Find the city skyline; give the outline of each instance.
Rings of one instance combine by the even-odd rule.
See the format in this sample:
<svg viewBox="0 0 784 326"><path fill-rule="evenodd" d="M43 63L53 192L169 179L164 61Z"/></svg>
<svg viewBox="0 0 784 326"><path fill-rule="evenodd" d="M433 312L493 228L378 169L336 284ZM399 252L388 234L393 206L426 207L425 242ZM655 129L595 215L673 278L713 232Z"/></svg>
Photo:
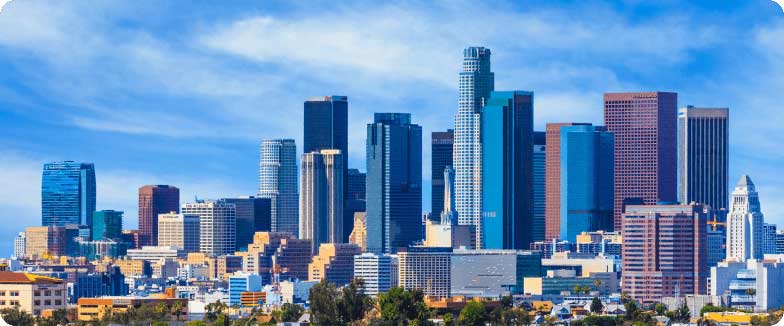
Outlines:
<svg viewBox="0 0 784 326"><path fill-rule="evenodd" d="M300 146L302 130L292 126L271 128L264 120L270 120L272 124L300 124L301 103L310 96L327 93L345 94L353 99L351 116L349 166L364 169L364 124L369 123L372 112L399 111L412 112L412 119L423 126L423 133L450 128L456 105L456 73L459 68L460 49L470 45L486 46L494 51L493 71L499 72L496 89L531 89L538 96L534 130L544 131L543 123L549 121L583 121L601 125L601 93L605 91L636 91L657 90L678 92L680 108L689 104L712 107L729 107L732 111L730 154L730 181L749 171L759 183L767 215L771 222L781 224L782 209L772 200L780 194L780 178L775 172L776 153L766 149L776 143L776 136L764 139L770 124L747 113L764 106L766 100L744 101L742 95L718 94L724 88L741 83L737 80L703 89L685 84L689 77L642 70L639 77L626 77L623 73L637 66L633 61L616 65L601 61L583 72L573 70L581 84L599 76L610 76L614 83L603 83L593 88L555 87L556 82L545 77L513 77L530 68L522 57L546 64L553 72L577 66L574 62L521 56L520 49L503 44L500 40L473 36L450 43L438 53L450 59L425 70L417 80L436 85L434 93L443 98L426 104L436 113L406 105L407 101L356 88L363 85L333 84L321 89L311 86L293 89L282 106L297 115L291 119L270 115L247 119L259 125L252 129L233 117L231 107L224 101L219 112L229 113L229 118L208 122L199 118L174 113L171 119L160 119L165 111L144 111L169 124L153 127L107 115L100 107L112 108L121 104L102 102L88 95L83 103L72 97L44 97L39 100L20 87L34 81L10 81L25 75L35 76L45 69L64 68L54 78L82 77L81 82L95 81L90 75L84 76L69 70L73 66L56 61L37 69L24 63L6 64L16 68L4 78L3 94L9 94L0 105L4 128L0 150L4 155L4 179L13 182L25 179L35 188L39 183L41 165L45 162L65 160L95 163L98 196L96 210L113 209L124 212L124 225L136 226L135 190L145 184L170 184L182 188L181 204L196 196L210 198L255 194L258 140L262 138L295 138ZM662 59L658 67L680 67L700 78L709 78L713 73L695 62L704 57L720 62L729 57L701 53L731 45L733 40L720 42L707 36L694 44L676 43L685 52L671 56L640 48L644 60ZM771 3L758 2L741 8L756 14L766 13L769 17L756 19L764 26L753 30L753 43L740 43L763 53L751 53L769 61L779 57L784 52L772 42L781 37L773 33L783 27L771 17L780 17L782 12ZM2 212L2 218L11 220L4 232L14 234L40 217L40 199L22 185L20 189L4 197L23 199ZM5 48L0 51L2 58L11 59L37 49L36 37L31 44L21 44L10 35L0 39ZM180 89L186 96L148 98L147 103L160 103L162 110L190 104L194 90L192 86ZM11 18L45 14L38 8L11 2L2 15L18 14ZM254 66L255 51L247 54L224 43L219 49L243 64ZM38 107L46 103L69 109L58 113L71 118L59 125L41 117L50 113ZM413 102L434 95L411 87L411 82L394 75L392 82L402 84L401 94L413 94ZM233 23L243 20L228 12L214 32L232 33ZM63 138L41 143L45 137L52 138L46 131L26 131L20 139L13 135L32 126L63 133ZM141 44L163 52L168 48L153 41L166 41L168 36L152 29L153 44ZM634 15L624 15L622 8L604 8L604 13L626 18L622 24L633 25ZM376 67L358 66L376 82L369 85L384 85L374 76L388 71ZM65 4L54 13L62 13L51 24L63 23L74 9ZM429 180L429 150L427 146L422 154L423 175ZM181 118L193 123L193 130L202 130L203 134L187 133L180 129ZM423 210L429 211L429 183L423 183ZM215 132L205 127L220 123L238 131ZM269 16L274 17L272 24L292 18L273 10ZM751 126L762 128L758 135L739 132ZM118 101L134 108L142 103L119 97ZM694 15L708 5L694 5L685 15ZM194 154L210 153L201 161L193 161ZM356 67L343 62L327 62L340 67ZM129 75L149 82L151 76L137 76L128 71ZM642 27L658 26L642 18ZM114 9L98 8L102 12L117 14ZM573 7L555 11L563 13L579 9ZM84 146L62 145L68 142L81 142ZM4 243L0 248L10 253L10 244ZM394 106L399 109L385 111L382 106ZM120 94L118 89L109 89L109 94ZM0 16L0 24L6 24L6 17ZM251 57L251 63L244 62L242 57ZM578 107L583 110L571 111L567 107ZM773 157L762 157L764 153L772 153ZM220 64L220 72L229 69ZM755 91L754 98L764 97ZM51 47L65 46L56 42ZM109 51L100 46L96 51ZM100 24L89 20L86 24ZM269 112L265 106L260 112ZM99 30L97 35L107 35Z"/></svg>

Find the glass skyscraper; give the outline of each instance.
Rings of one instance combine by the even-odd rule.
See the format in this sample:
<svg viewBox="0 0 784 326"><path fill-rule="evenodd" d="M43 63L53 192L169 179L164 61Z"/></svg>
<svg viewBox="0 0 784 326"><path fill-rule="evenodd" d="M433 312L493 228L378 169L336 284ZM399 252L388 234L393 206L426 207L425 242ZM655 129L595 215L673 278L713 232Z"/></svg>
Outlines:
<svg viewBox="0 0 784 326"><path fill-rule="evenodd" d="M482 111L481 119L482 137L482 201L483 208L481 225L484 233L482 244L477 243L477 247L489 249L526 249L533 240L532 226L533 219L533 93L524 91L493 92Z"/></svg>
<svg viewBox="0 0 784 326"><path fill-rule="evenodd" d="M94 165L90 163L79 163L71 161L44 163L42 178L41 198L42 202L42 226L64 226L70 224L82 225L80 224L92 225L92 214L96 209L96 183Z"/></svg>
<svg viewBox="0 0 784 326"><path fill-rule="evenodd" d="M534 241L544 241L546 224L545 220L546 200L546 136L545 132L535 131L533 141L533 206L533 213L532 236Z"/></svg>
<svg viewBox="0 0 784 326"><path fill-rule="evenodd" d="M235 198L227 198L221 199L221 202L234 204L236 208L236 228L237 232L236 239L236 246L237 250L246 250L249 244L253 243L253 237L256 232L270 231L271 227L271 199L267 198L262 198L251 196L246 196Z"/></svg>
<svg viewBox="0 0 784 326"><path fill-rule="evenodd" d="M482 47L468 47L463 51L464 56L462 70L459 75L459 86L458 111L455 117L454 150L454 162L453 167L456 172L455 186L456 208L458 215L458 224L476 225L477 245L481 249L482 227L482 152L481 129L481 110L484 103L490 96L490 92L494 90L494 75L491 71L490 57L491 53L490 49Z"/></svg>
<svg viewBox="0 0 784 326"><path fill-rule="evenodd" d="M354 228L354 213L359 212L365 212L366 208L366 196L365 192L366 184L366 174L361 172L357 169L347 169L348 174L347 179L345 204L344 209L344 216L351 216L352 218L348 221L344 218L343 223L343 242L348 242L349 236Z"/></svg>
<svg viewBox="0 0 784 326"><path fill-rule="evenodd" d="M122 235L122 211L107 210L95 211L93 217L93 222L91 230L92 241L109 240L119 240Z"/></svg>
<svg viewBox="0 0 784 326"><path fill-rule="evenodd" d="M561 170L560 239L575 243L578 234L585 232L613 230L614 152L614 141L612 132L607 132L605 127L595 126L577 125L579 126L562 126L560 140Z"/></svg>
<svg viewBox="0 0 784 326"><path fill-rule="evenodd" d="M395 253L399 247L406 247L413 242L421 240L422 216L422 127L411 123L411 115L406 113L375 113L374 123L367 125L367 181L366 192L367 251L375 253Z"/></svg>
<svg viewBox="0 0 784 326"><path fill-rule="evenodd" d="M259 179L259 198L271 198L271 231L276 232L287 232L298 236L299 217L298 174L296 156L297 155L295 141L291 139L266 139L261 141L260 150Z"/></svg>
<svg viewBox="0 0 784 326"><path fill-rule="evenodd" d="M443 172L447 166L453 166L454 130L450 129L445 131L432 132L431 137L431 215L435 220L441 213L444 206L444 189L445 185Z"/></svg>
<svg viewBox="0 0 784 326"><path fill-rule="evenodd" d="M299 239L311 239L312 249L313 254L318 254L319 246L324 243L341 243L343 238L343 206L344 202L343 167L343 156L340 150L326 149L319 152L303 153L301 161L300 214L299 225Z"/></svg>

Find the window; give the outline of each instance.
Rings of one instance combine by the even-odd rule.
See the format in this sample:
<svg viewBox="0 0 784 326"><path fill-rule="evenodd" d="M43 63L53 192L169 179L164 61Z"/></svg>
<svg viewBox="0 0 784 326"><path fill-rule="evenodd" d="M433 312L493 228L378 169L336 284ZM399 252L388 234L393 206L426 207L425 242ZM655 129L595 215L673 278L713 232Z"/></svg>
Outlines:
<svg viewBox="0 0 784 326"><path fill-rule="evenodd" d="M59 306L62 305L62 300L58 300L60 299L54 301L55 305Z"/></svg>
<svg viewBox="0 0 784 326"><path fill-rule="evenodd" d="M54 291L55 295L56 296L61 296L62 294L62 290L56 290Z"/></svg>
<svg viewBox="0 0 784 326"><path fill-rule="evenodd" d="M18 306L20 305L18 300L11 300L10 303L11 306Z"/></svg>
<svg viewBox="0 0 784 326"><path fill-rule="evenodd" d="M33 306L39 306L40 304L40 300L34 300L33 304L35 305Z"/></svg>
<svg viewBox="0 0 784 326"><path fill-rule="evenodd" d="M19 291L10 291L10 294L9 295L13 297L19 296Z"/></svg>
<svg viewBox="0 0 784 326"><path fill-rule="evenodd" d="M6 305L6 301L4 300L0 300L0 306L4 306Z"/></svg>
<svg viewBox="0 0 784 326"><path fill-rule="evenodd" d="M46 290L45 292L44 290L44 296L51 296L51 292L50 290Z"/></svg>
<svg viewBox="0 0 784 326"><path fill-rule="evenodd" d="M51 305L51 300L44 300L44 305L48 306Z"/></svg>
<svg viewBox="0 0 784 326"><path fill-rule="evenodd" d="M35 290L34 292L34 296L40 296L41 294L39 290Z"/></svg>

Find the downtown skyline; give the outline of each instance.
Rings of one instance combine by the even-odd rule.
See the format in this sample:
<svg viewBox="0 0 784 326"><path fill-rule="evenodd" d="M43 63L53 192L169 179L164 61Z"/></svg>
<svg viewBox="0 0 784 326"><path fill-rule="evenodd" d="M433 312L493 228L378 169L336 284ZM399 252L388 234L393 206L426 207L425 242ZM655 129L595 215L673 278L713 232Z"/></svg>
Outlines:
<svg viewBox="0 0 784 326"><path fill-rule="evenodd" d="M697 63L698 59L721 61L729 58L698 53L711 50L711 45L697 44L676 55L668 62L669 55L644 53L645 58L662 60L661 69L686 68L678 77L669 72L656 73L642 69L631 78L623 76L625 71L636 71L634 62L617 65L600 61L595 68L596 76L558 66L560 62L534 58L531 66L515 57L521 52L507 49L497 40L465 40L444 50L449 60L434 67L423 65L421 76L412 81L395 76L387 80L375 76L380 68L356 68L373 77L368 89L362 90L364 82L343 82L319 88L317 84L291 89L274 105L238 103L249 99L241 96L235 107L225 99L214 114L225 113L220 119L211 122L185 115L185 122L193 122L195 130L204 129L204 134L183 134L179 120L183 115L175 112L163 125L144 129L129 121L109 118L89 127L84 119L78 124L40 119L47 111L35 108L46 102L57 103L78 116L94 111L79 111L71 98L37 98L21 87L28 82L3 83L2 94L11 94L0 105L3 129L0 150L4 156L4 179L14 181L26 177L35 191L8 192L23 197L20 204L11 205L0 218L14 219L3 232L14 234L25 225L38 225L40 205L40 169L44 161L70 160L95 163L98 196L97 209L123 210L126 229L136 225L136 188L146 184L168 184L180 187L182 202L189 202L195 194L201 198L217 198L255 194L257 185L258 141L262 138L294 138L301 151L302 102L312 95L343 94L349 97L349 167L364 170L364 125L370 122L372 112L410 112L414 121L423 126L423 211L430 211L430 167L429 132L452 128L452 117L457 111L456 73L459 68L459 59L452 60L464 46L486 46L494 50L493 69L498 77L495 89L524 89L537 93L537 107L534 113L534 130L543 131L545 122L568 121L590 122L602 126L602 92L659 90L679 93L679 108L691 104L698 106L729 107L731 111L730 131L730 180L735 180L743 173L751 173L759 184L769 221L780 224L784 208L775 205L781 178L775 173L777 153L770 150L776 142L777 133L765 137L766 119L749 113L776 97L766 99L760 94L731 94L718 91L736 88L739 81L721 81L727 86L689 86L689 73L707 79L717 74ZM553 86L556 82L527 71L538 65L550 66L551 73L574 72L581 83L589 83L613 75L617 80L590 87L577 87L573 90ZM12 58L31 50L4 38L0 52L3 58ZM170 110L188 104L187 95L148 100L150 104L159 103ZM46 144L47 131L35 130L18 135L25 127L46 128L63 133L61 137ZM4 59L5 64L15 67L11 75L35 74L36 70L23 63L12 64ZM399 95L382 94L371 86L391 86L400 84ZM285 114L267 114L273 107L286 107ZM784 55L784 49L773 48L765 55ZM256 61L233 58L243 65L256 66ZM411 87L418 83L428 85L431 92ZM7 7L2 15L25 9ZM205 152L210 153L199 162L191 159ZM4 252L10 252L10 244L4 243L0 248ZM743 96L757 96L757 102L744 100ZM111 121L125 125L125 129L112 127ZM241 111L251 119L242 119L234 110ZM257 113L240 107L256 107ZM164 110L150 116L160 118ZM185 101L178 104L178 97L186 97ZM768 11L781 18L781 12ZM207 129L213 125L218 134ZM763 132L748 128L759 126ZM334 63L342 69L345 63ZM419 108L416 103L428 104ZM76 147L72 142L85 144Z"/></svg>

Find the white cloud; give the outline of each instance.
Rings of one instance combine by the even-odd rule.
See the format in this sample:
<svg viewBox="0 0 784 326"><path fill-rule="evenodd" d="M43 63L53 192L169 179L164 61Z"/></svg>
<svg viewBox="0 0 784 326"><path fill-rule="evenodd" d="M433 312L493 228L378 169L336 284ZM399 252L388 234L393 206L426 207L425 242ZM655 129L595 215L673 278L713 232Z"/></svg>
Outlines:
<svg viewBox="0 0 784 326"><path fill-rule="evenodd" d="M12 0L0 0L0 14L2 11L2 9Z"/></svg>
<svg viewBox="0 0 784 326"><path fill-rule="evenodd" d="M782 7L781 8L784 13L784 0L771 0L774 2L780 6L778 7Z"/></svg>

